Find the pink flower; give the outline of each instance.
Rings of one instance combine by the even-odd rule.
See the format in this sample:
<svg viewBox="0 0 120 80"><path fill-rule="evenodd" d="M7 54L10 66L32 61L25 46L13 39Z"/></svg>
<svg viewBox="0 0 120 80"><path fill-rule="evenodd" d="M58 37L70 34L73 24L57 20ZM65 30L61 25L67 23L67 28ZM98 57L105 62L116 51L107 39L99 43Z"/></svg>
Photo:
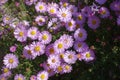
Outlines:
<svg viewBox="0 0 120 80"><path fill-rule="evenodd" d="M40 67L43 67L43 64L41 62Z"/></svg>
<svg viewBox="0 0 120 80"><path fill-rule="evenodd" d="M15 6L17 7L21 4L19 2L15 2Z"/></svg>
<svg viewBox="0 0 120 80"><path fill-rule="evenodd" d="M15 52L17 47L15 45L13 46L10 47L10 52Z"/></svg>
<svg viewBox="0 0 120 80"><path fill-rule="evenodd" d="M36 76L34 75L33 74L30 78L30 80L36 80Z"/></svg>

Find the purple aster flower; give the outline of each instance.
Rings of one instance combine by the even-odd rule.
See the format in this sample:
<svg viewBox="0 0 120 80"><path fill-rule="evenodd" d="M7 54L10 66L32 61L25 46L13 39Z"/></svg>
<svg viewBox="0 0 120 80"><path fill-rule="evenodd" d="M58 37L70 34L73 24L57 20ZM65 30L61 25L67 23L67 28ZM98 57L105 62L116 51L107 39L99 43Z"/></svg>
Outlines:
<svg viewBox="0 0 120 80"><path fill-rule="evenodd" d="M33 59L38 55L34 55L34 53L32 53L32 48L31 47L33 46L30 45L28 45L24 47L23 52L24 57L28 59Z"/></svg>
<svg viewBox="0 0 120 80"><path fill-rule="evenodd" d="M58 18L52 18L48 23L48 27L47 28L52 30L56 30L61 27L61 24L58 20Z"/></svg>
<svg viewBox="0 0 120 80"><path fill-rule="evenodd" d="M37 80L48 80L49 76L49 73L46 71L40 71L37 75Z"/></svg>
<svg viewBox="0 0 120 80"><path fill-rule="evenodd" d="M0 80L8 80L7 77L3 76L5 75L3 74L0 75Z"/></svg>
<svg viewBox="0 0 120 80"><path fill-rule="evenodd" d="M67 49L73 46L73 43L74 41L72 36L65 34L61 36L60 39L60 40L64 42L65 48L66 49Z"/></svg>
<svg viewBox="0 0 120 80"><path fill-rule="evenodd" d="M63 71L64 65L62 64L53 70L55 71L53 72L63 74L64 72Z"/></svg>
<svg viewBox="0 0 120 80"><path fill-rule="evenodd" d="M59 8L58 4L51 2L53 3L49 3L48 6L47 10L50 15L52 15L56 16L57 11L58 13L58 8Z"/></svg>
<svg viewBox="0 0 120 80"><path fill-rule="evenodd" d="M85 23L86 19L87 18L83 15L85 14L80 13L76 13L76 22L80 24L81 24Z"/></svg>
<svg viewBox="0 0 120 80"><path fill-rule="evenodd" d="M3 65L2 71L4 76L7 77L11 75L11 73L10 69L4 66ZM0 79L1 79L1 78L0 77Z"/></svg>
<svg viewBox="0 0 120 80"><path fill-rule="evenodd" d="M74 5L69 5L67 8L70 10L73 15L75 15L77 12L78 8Z"/></svg>
<svg viewBox="0 0 120 80"><path fill-rule="evenodd" d="M24 76L21 74L16 74L14 78L14 80L26 80Z"/></svg>
<svg viewBox="0 0 120 80"><path fill-rule="evenodd" d="M35 6L36 11L39 12L44 13L45 11L46 13L47 7L46 3L42 2L38 2Z"/></svg>
<svg viewBox="0 0 120 80"><path fill-rule="evenodd" d="M18 58L16 55L12 54L6 54L4 57L4 61L3 59L4 64L7 68L12 69L17 67L19 63Z"/></svg>
<svg viewBox="0 0 120 80"><path fill-rule="evenodd" d="M69 20L66 24L66 26L65 26L68 31L75 31L76 28L75 21L73 19Z"/></svg>
<svg viewBox="0 0 120 80"><path fill-rule="evenodd" d="M32 42L31 47L32 51L31 51L33 54L33 56L39 56L43 54L44 54L45 50L45 45L40 42Z"/></svg>
<svg viewBox="0 0 120 80"><path fill-rule="evenodd" d="M30 80L36 80L37 77L34 75L33 74L30 78Z"/></svg>
<svg viewBox="0 0 120 80"><path fill-rule="evenodd" d="M54 43L54 48L57 53L60 53L65 51L65 45L63 40L56 40Z"/></svg>
<svg viewBox="0 0 120 80"><path fill-rule="evenodd" d="M58 54L58 55L60 58L61 63L65 62L63 58L64 58L65 52L65 51Z"/></svg>
<svg viewBox="0 0 120 80"><path fill-rule="evenodd" d="M102 18L106 18L110 16L110 14L109 10L105 7L101 7L99 10L100 16Z"/></svg>
<svg viewBox="0 0 120 80"><path fill-rule="evenodd" d="M89 50L87 51L81 54L83 54L83 59L87 62L91 61L95 59L95 55L93 51L91 50Z"/></svg>
<svg viewBox="0 0 120 80"><path fill-rule="evenodd" d="M66 63L70 64L74 64L76 62L77 58L75 51L66 51L64 57L63 58Z"/></svg>
<svg viewBox="0 0 120 80"><path fill-rule="evenodd" d="M10 52L15 52L17 47L15 45L13 46L10 47Z"/></svg>
<svg viewBox="0 0 120 80"><path fill-rule="evenodd" d="M39 34L38 28L34 27L32 27L28 29L27 36L33 40L37 39L38 38L38 34Z"/></svg>
<svg viewBox="0 0 120 80"><path fill-rule="evenodd" d="M110 5L110 8L114 11L120 11L120 1L118 0L113 1Z"/></svg>
<svg viewBox="0 0 120 80"><path fill-rule="evenodd" d="M21 28L17 27L14 31L14 36L17 40L18 41L23 42L27 40L27 30L25 28Z"/></svg>
<svg viewBox="0 0 120 80"><path fill-rule="evenodd" d="M108 0L95 0L96 2L102 5L103 4Z"/></svg>
<svg viewBox="0 0 120 80"><path fill-rule="evenodd" d="M30 6L38 1L36 0L25 0L26 5Z"/></svg>
<svg viewBox="0 0 120 80"><path fill-rule="evenodd" d="M39 26L43 26L44 25L46 21L46 17L44 16L39 16L41 15L37 16L35 20L36 22Z"/></svg>
<svg viewBox="0 0 120 80"><path fill-rule="evenodd" d="M117 24L120 25L120 15L117 19Z"/></svg>
<svg viewBox="0 0 120 80"><path fill-rule="evenodd" d="M54 70L49 67L49 63L48 65L45 61L43 64L44 71L45 70L49 73L49 77L51 77L51 76L55 75L55 74Z"/></svg>
<svg viewBox="0 0 120 80"><path fill-rule="evenodd" d="M95 29L99 27L100 25L100 19L96 16L91 16L88 18L88 22L87 22L89 27L92 29Z"/></svg>
<svg viewBox="0 0 120 80"><path fill-rule="evenodd" d="M79 28L75 31L74 36L75 40L80 41L85 41L87 38L87 34L86 30L82 28Z"/></svg>
<svg viewBox="0 0 120 80"><path fill-rule="evenodd" d="M63 72L66 73L70 73L72 70L72 66L67 64L62 65L65 66L63 68Z"/></svg>
<svg viewBox="0 0 120 80"><path fill-rule="evenodd" d="M68 1L62 0L64 1L60 1L59 5L60 3L60 7L64 7L65 8L69 6L69 5Z"/></svg>
<svg viewBox="0 0 120 80"><path fill-rule="evenodd" d="M41 34L41 40L39 37L39 41L41 41L41 43L45 44L49 44L52 40L52 35L47 31L42 31Z"/></svg>
<svg viewBox="0 0 120 80"><path fill-rule="evenodd" d="M74 49L78 52L83 52L87 50L88 50L89 47L88 46L85 42L75 41L74 45Z"/></svg>
<svg viewBox="0 0 120 80"><path fill-rule="evenodd" d="M7 15L5 15L4 14L3 19L4 24L10 24L12 20L11 16Z"/></svg>
<svg viewBox="0 0 120 80"><path fill-rule="evenodd" d="M83 13L85 17L88 17L92 15L92 11L90 7L89 6L85 6L81 11L82 11L82 15Z"/></svg>
<svg viewBox="0 0 120 80"><path fill-rule="evenodd" d="M44 53L48 56L52 54L56 54L54 47L54 44L49 44L46 48L46 52Z"/></svg>
<svg viewBox="0 0 120 80"><path fill-rule="evenodd" d="M60 63L60 57L59 56L55 54L52 54L48 57L47 62L48 63L50 68L53 69L58 68L56 67L60 66L61 61Z"/></svg>
<svg viewBox="0 0 120 80"><path fill-rule="evenodd" d="M57 14L57 15L60 20L60 21L65 22L69 22L67 21L71 20L72 15L71 11L67 8L62 8L64 7L60 8Z"/></svg>

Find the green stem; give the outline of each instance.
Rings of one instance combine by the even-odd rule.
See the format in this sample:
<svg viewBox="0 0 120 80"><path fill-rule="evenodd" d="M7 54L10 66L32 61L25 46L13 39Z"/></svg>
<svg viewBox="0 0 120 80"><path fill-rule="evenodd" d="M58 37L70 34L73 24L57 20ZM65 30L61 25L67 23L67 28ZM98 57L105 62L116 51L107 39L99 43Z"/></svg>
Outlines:
<svg viewBox="0 0 120 80"><path fill-rule="evenodd" d="M27 10L23 0L20 0L21 7L20 5L20 7L21 11L25 11L27 14ZM31 19L28 13L27 15L26 19L27 17L31 22Z"/></svg>

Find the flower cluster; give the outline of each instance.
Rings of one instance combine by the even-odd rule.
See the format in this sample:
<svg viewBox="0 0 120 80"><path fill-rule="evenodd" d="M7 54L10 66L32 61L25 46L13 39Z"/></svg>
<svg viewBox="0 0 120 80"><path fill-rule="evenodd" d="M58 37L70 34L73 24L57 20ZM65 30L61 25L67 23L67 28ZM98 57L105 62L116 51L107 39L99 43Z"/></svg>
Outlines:
<svg viewBox="0 0 120 80"><path fill-rule="evenodd" d="M30 0L25 0L25 4L29 6L34 5L34 8L37 15L34 16L34 20L30 22L26 20L20 21L17 20L12 18L8 15L4 15L2 19L3 19L3 23L10 26L14 31L13 33L15 38L18 42L25 43L25 45L21 54L28 60L33 60L37 57L41 58L43 54L47 56L47 60L42 63L42 66L44 70L40 71L39 71L37 75L32 75L29 80L47 80L52 76L59 73L60 74L70 73L72 70L72 65L76 63L77 60L81 61L90 62L94 60L95 60L95 54L93 50L89 48L89 46L86 42L87 37L88 35L86 30L84 27L85 24L87 24L89 28L94 30L98 28L100 26L101 20L101 19L108 18L110 17L110 13L109 9L101 5L107 1L108 0L94 0L99 4L102 6L99 6L94 3L92 6L86 6L79 10L75 5L71 5L70 3L66 2L61 2L58 4L53 2L49 3L43 2L44 1ZM19 66L19 62L18 57L20 56L16 56L14 53L16 50L16 46L13 46L9 48L12 53L10 53L5 55L3 61L4 65L2 69L3 74L1 76L0 74L0 79L5 80L12 74L11 70L18 67ZM111 10L115 11L117 16L119 16L117 20L117 24L120 25L120 14L116 13L120 11L120 1L117 1L117 0L112 2L110 6ZM14 80L26 80L25 76L21 74L17 74L14 76ZM8 1L6 0L2 0L0 3L1 6L4 3ZM59 35L59 38L56 38L56 37L60 31L61 32L63 33ZM30 24L31 22L35 24ZM54 39L55 36L55 41Z"/></svg>

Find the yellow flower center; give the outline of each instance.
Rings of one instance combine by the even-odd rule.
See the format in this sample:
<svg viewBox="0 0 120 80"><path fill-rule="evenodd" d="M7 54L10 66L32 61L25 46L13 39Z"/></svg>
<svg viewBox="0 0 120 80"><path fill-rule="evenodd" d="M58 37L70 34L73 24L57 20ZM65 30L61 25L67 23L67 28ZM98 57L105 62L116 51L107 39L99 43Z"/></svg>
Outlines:
<svg viewBox="0 0 120 80"><path fill-rule="evenodd" d="M45 80L45 74L41 74L40 78L43 80L44 78Z"/></svg>
<svg viewBox="0 0 120 80"><path fill-rule="evenodd" d="M53 32L53 30L51 29L48 30L51 32ZM54 27L54 26L53 25L53 27Z"/></svg>
<svg viewBox="0 0 120 80"><path fill-rule="evenodd" d="M32 32L31 30L31 35L35 35L36 33L37 32L33 30Z"/></svg>
<svg viewBox="0 0 120 80"><path fill-rule="evenodd" d="M82 44L78 43L78 46L79 48L82 47Z"/></svg>
<svg viewBox="0 0 120 80"><path fill-rule="evenodd" d="M13 59L9 59L9 63L13 64L12 63L15 61Z"/></svg>
<svg viewBox="0 0 120 80"><path fill-rule="evenodd" d="M97 23L96 20L92 20L92 24L95 25Z"/></svg>
<svg viewBox="0 0 120 80"><path fill-rule="evenodd" d="M21 36L21 37L25 34L22 32L23 31L19 32L19 36Z"/></svg>
<svg viewBox="0 0 120 80"><path fill-rule="evenodd" d="M3 72L6 73L10 70L8 68L4 68Z"/></svg>
<svg viewBox="0 0 120 80"><path fill-rule="evenodd" d="M50 9L50 13L54 13L56 11L54 9Z"/></svg>
<svg viewBox="0 0 120 80"><path fill-rule="evenodd" d="M8 17L6 17L6 20L10 20L10 18Z"/></svg>
<svg viewBox="0 0 120 80"><path fill-rule="evenodd" d="M67 24L71 27L73 25L72 22L70 22Z"/></svg>
<svg viewBox="0 0 120 80"><path fill-rule="evenodd" d="M68 15L66 13L62 13L62 17L66 17Z"/></svg>
<svg viewBox="0 0 120 80"><path fill-rule="evenodd" d="M54 48L50 48L50 50L49 50L52 55L54 52Z"/></svg>
<svg viewBox="0 0 120 80"><path fill-rule="evenodd" d="M58 66L57 70L60 72L63 70L61 66Z"/></svg>
<svg viewBox="0 0 120 80"><path fill-rule="evenodd" d="M67 70L71 69L70 68L70 66L66 65L65 68Z"/></svg>
<svg viewBox="0 0 120 80"><path fill-rule="evenodd" d="M74 58L73 57L71 54L67 57L70 59Z"/></svg>
<svg viewBox="0 0 120 80"><path fill-rule="evenodd" d="M82 20L82 16L80 14L78 17L78 20Z"/></svg>
<svg viewBox="0 0 120 80"><path fill-rule="evenodd" d="M43 40L47 40L48 36L47 35L43 35L42 38Z"/></svg>
<svg viewBox="0 0 120 80"><path fill-rule="evenodd" d="M44 21L42 19L38 19L40 20L38 21L42 23Z"/></svg>
<svg viewBox="0 0 120 80"><path fill-rule="evenodd" d="M63 48L63 44L59 43L58 46L59 49Z"/></svg>
<svg viewBox="0 0 120 80"><path fill-rule="evenodd" d="M63 7L67 7L67 3L63 3Z"/></svg>
<svg viewBox="0 0 120 80"><path fill-rule="evenodd" d="M47 64L48 68L50 65L51 64Z"/></svg>
<svg viewBox="0 0 120 80"><path fill-rule="evenodd" d="M106 11L104 10L100 13L104 15L105 13L106 15Z"/></svg>
<svg viewBox="0 0 120 80"><path fill-rule="evenodd" d="M64 54L62 52L60 55L60 58L63 58L64 56Z"/></svg>
<svg viewBox="0 0 120 80"><path fill-rule="evenodd" d="M48 69L48 73L49 73L53 70L50 69Z"/></svg>
<svg viewBox="0 0 120 80"><path fill-rule="evenodd" d="M20 77L16 80L22 80L22 78Z"/></svg>
<svg viewBox="0 0 120 80"><path fill-rule="evenodd" d="M40 46L37 46L34 48L36 52L40 51L41 50Z"/></svg>
<svg viewBox="0 0 120 80"><path fill-rule="evenodd" d="M53 27L56 27L58 25L55 23L53 23Z"/></svg>
<svg viewBox="0 0 120 80"><path fill-rule="evenodd" d="M86 54L86 58L90 58L91 54L89 52Z"/></svg>
<svg viewBox="0 0 120 80"><path fill-rule="evenodd" d="M29 50L27 51L30 56L32 54L31 50Z"/></svg>
<svg viewBox="0 0 120 80"><path fill-rule="evenodd" d="M39 9L42 10L43 8L43 6L39 6Z"/></svg>
<svg viewBox="0 0 120 80"><path fill-rule="evenodd" d="M84 36L82 35L84 34L80 33L78 35L80 38Z"/></svg>
<svg viewBox="0 0 120 80"><path fill-rule="evenodd" d="M54 59L52 59L52 62L55 63L57 61Z"/></svg>

